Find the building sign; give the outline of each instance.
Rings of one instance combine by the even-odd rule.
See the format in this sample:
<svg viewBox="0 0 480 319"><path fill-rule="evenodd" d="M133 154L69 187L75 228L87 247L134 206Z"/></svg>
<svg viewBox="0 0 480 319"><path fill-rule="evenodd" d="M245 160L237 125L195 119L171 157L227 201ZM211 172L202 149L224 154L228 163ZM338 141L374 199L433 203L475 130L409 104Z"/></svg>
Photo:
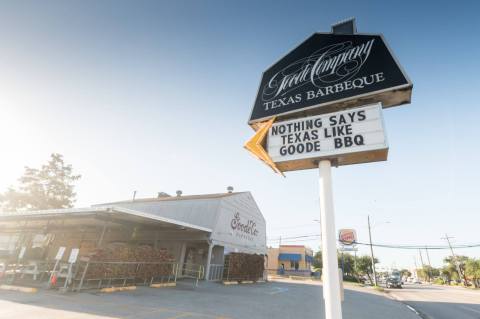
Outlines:
<svg viewBox="0 0 480 319"><path fill-rule="evenodd" d="M410 102L412 85L408 78L396 61L381 35L352 34L354 35L316 33L309 38L264 72L261 81L249 122L251 124L264 121L274 116L285 118L296 117L301 110L301 116L320 114L359 105L382 101L383 107L398 105Z"/></svg>
<svg viewBox="0 0 480 319"><path fill-rule="evenodd" d="M62 259L66 249L66 247L62 246L58 248L58 250L56 255L54 259L58 261Z"/></svg>
<svg viewBox="0 0 480 319"><path fill-rule="evenodd" d="M26 251L26 246L22 246L19 253L18 258L19 259L23 259L24 256Z"/></svg>
<svg viewBox="0 0 480 319"><path fill-rule="evenodd" d="M68 263L72 264L75 263L78 257L79 253L79 249L77 248L72 248L68 261Z"/></svg>
<svg viewBox="0 0 480 319"><path fill-rule="evenodd" d="M344 245L352 245L356 243L357 241L356 231L353 229L340 229L339 232L339 242L343 244Z"/></svg>
<svg viewBox="0 0 480 319"><path fill-rule="evenodd" d="M388 146L384 130L381 104L377 104L339 112L274 123L269 130L268 134L267 147L268 154L280 171L296 170L316 167L314 160L325 158L336 159L338 165L343 165L364 162L387 160Z"/></svg>
<svg viewBox="0 0 480 319"><path fill-rule="evenodd" d="M255 221L251 219L247 220L246 222L241 220L240 213L236 212L233 217L230 224L231 228L235 231L236 236L244 238L248 240L253 240L253 236L254 237L258 236L259 231L257 230L257 226Z"/></svg>

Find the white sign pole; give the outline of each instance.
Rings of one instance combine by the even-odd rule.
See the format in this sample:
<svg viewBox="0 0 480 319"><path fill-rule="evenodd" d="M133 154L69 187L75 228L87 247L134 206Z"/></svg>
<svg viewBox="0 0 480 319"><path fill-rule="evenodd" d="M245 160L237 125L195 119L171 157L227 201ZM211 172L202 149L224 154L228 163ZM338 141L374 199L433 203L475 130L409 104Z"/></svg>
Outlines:
<svg viewBox="0 0 480 319"><path fill-rule="evenodd" d="M331 162L328 160L321 160L319 163L320 209L322 234L323 288L323 292L325 303L325 319L342 319L341 298L338 264L336 246L336 236L334 220L334 212L332 188L331 173Z"/></svg>

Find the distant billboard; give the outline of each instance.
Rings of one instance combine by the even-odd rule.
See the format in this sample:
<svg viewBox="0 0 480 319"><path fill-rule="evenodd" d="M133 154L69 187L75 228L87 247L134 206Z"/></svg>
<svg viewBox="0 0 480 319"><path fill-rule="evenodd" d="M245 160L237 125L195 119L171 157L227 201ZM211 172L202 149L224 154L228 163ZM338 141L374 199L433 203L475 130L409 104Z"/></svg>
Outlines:
<svg viewBox="0 0 480 319"><path fill-rule="evenodd" d="M343 244L344 245L352 245L356 243L357 242L357 238L356 231L353 229L340 229L339 232L339 242Z"/></svg>

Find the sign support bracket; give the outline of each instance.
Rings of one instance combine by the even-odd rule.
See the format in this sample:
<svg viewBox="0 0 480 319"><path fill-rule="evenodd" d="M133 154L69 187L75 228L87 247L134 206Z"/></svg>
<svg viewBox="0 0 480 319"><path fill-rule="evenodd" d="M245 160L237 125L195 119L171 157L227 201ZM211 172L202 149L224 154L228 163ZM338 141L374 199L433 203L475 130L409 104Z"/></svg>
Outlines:
<svg viewBox="0 0 480 319"><path fill-rule="evenodd" d="M334 212L331 173L331 164L330 160L322 160L318 162L319 174L319 190L322 243L322 255L323 267L322 271L323 283L323 294L325 302L325 319L342 319L341 296L338 263L336 245L336 238L334 218Z"/></svg>

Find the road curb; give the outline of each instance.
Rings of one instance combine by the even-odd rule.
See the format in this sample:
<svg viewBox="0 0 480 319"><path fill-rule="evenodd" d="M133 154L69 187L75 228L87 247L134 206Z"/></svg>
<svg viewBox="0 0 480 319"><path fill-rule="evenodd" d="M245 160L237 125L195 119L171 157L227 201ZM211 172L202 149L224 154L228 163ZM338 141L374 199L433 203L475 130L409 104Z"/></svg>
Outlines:
<svg viewBox="0 0 480 319"><path fill-rule="evenodd" d="M10 285L5 285L1 284L0 287L1 290L14 291L29 293L37 293L39 289L31 287L26 287Z"/></svg>
<svg viewBox="0 0 480 319"><path fill-rule="evenodd" d="M248 284L260 284L268 282L264 280L260 280L258 281L225 281L221 282L225 285L231 285Z"/></svg>
<svg viewBox="0 0 480 319"><path fill-rule="evenodd" d="M157 288L172 287L176 287L176 283L172 282L174 283L160 283L152 284L148 287L153 288Z"/></svg>
<svg viewBox="0 0 480 319"><path fill-rule="evenodd" d="M223 281L223 284L226 285L238 285L238 282L236 281Z"/></svg>
<svg viewBox="0 0 480 319"><path fill-rule="evenodd" d="M103 293L109 293L125 291L129 291L136 290L137 287L135 286L128 286L124 287L112 287L104 288L100 289L100 292Z"/></svg>

